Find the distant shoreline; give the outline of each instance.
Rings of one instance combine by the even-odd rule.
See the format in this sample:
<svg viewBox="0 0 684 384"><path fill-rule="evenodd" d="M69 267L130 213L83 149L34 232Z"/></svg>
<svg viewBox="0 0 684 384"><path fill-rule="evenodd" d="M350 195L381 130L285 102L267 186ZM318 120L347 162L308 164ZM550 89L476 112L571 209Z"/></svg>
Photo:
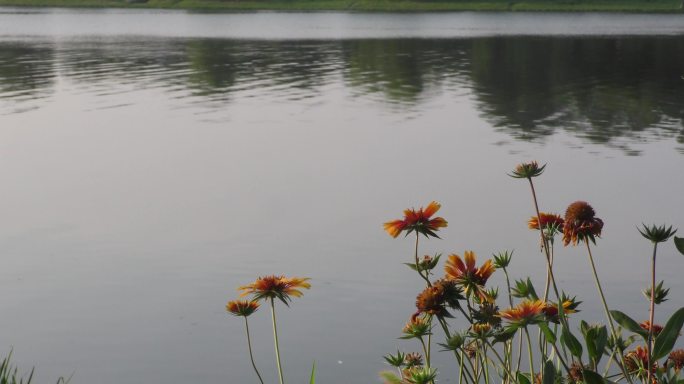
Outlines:
<svg viewBox="0 0 684 384"><path fill-rule="evenodd" d="M368 12L437 12L460 11L482 11L511 12L522 11L545 12L618 12L641 13L682 13L682 0L598 0L594 1L582 0L549 0L509 1L505 0L463 1L426 1L404 0L279 0L246 1L228 0L0 0L0 6L41 7L86 8L168 9L177 9L207 11L300 11L345 11Z"/></svg>

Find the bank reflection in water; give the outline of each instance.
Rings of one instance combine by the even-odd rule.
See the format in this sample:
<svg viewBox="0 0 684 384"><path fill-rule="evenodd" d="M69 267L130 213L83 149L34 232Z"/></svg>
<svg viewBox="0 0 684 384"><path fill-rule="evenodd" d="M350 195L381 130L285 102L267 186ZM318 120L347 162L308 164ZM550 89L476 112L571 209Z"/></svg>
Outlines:
<svg viewBox="0 0 684 384"><path fill-rule="evenodd" d="M629 142L668 138L684 142L682 123L684 116L684 40L678 37L505 37L462 39L381 39L326 41L262 41L207 39L153 39L65 42L56 49L52 45L29 42L0 44L0 112L9 113L40 105L36 100L51 94L57 75L80 91L103 97L150 88L161 89L172 98L219 108L234 102L236 94L267 100L278 99L295 100L316 97L328 91L328 86L346 88L359 100L373 100L389 106L416 107L436 96L453 93L470 95L482 117L497 129L517 139L542 141L559 130L595 143L627 147Z"/></svg>
<svg viewBox="0 0 684 384"><path fill-rule="evenodd" d="M55 53L52 44L41 44L29 45L14 43L1 43L0 48L0 106L7 106L0 109L0 114L21 112L40 107L39 99L43 99L51 95L55 78L54 64L55 60Z"/></svg>
<svg viewBox="0 0 684 384"><path fill-rule="evenodd" d="M611 143L615 138L641 140L649 130L653 136L675 137L682 142L682 120L684 116L684 81L681 76L684 72L684 41L680 38L661 38L596 38L572 39L530 38L526 39L498 38L474 40L472 46L472 64L471 75L475 94L484 117L497 127L520 139L538 139L562 129L597 143Z"/></svg>

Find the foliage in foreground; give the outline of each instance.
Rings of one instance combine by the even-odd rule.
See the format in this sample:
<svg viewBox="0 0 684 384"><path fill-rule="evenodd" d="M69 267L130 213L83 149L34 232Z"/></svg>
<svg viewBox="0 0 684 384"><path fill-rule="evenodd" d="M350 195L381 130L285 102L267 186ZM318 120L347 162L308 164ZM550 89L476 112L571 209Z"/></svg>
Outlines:
<svg viewBox="0 0 684 384"><path fill-rule="evenodd" d="M383 359L396 370L380 372L380 378L387 384L435 384L439 375L432 363L437 347L453 356L459 376L449 379L460 384L474 384L500 382L504 384L613 384L622 382L629 384L684 384L680 374L684 365L684 349L674 349L684 323L684 307L677 310L664 325L655 323L655 307L668 299L669 289L656 279L656 262L658 246L673 239L677 250L684 255L684 239L674 236L678 230L666 225L641 225L637 231L654 246L650 259L650 286L642 291L648 303L648 319L640 322L608 305L594 260L593 247L601 237L604 222L588 202L576 201L567 206L564 216L540 211L534 180L543 174L546 166L531 162L518 165L509 176L529 183L534 209L527 227L538 232L542 261L546 267L546 280L543 287L535 287L529 277L511 282L508 271L513 258L513 251L500 252L478 266L476 253L472 251L448 255L443 266L443 275L436 276L442 254L419 256L420 237L439 239L438 231L448 225L447 220L436 215L441 207L436 201L418 209L406 209L402 218L386 222L383 229L395 239L401 235L414 237L412 260L406 264L426 284L415 300L416 308L403 329L401 339L415 341L419 352L388 354ZM287 305L309 287L308 278L287 278L283 276L266 276L240 288L244 296L251 295L251 300L238 300L227 303L228 313L244 318L250 357L257 378L264 384L253 358L247 318L257 310L261 302L270 303L279 381L284 383L278 340L275 311L276 299ZM559 286L554 269L554 251L559 245L584 248L605 317L605 324L590 324L578 317L581 301ZM486 284L498 269L505 275L506 285L503 290ZM468 327L456 330L450 320L457 316L466 319ZM313 384L316 365L310 377Z"/></svg>
<svg viewBox="0 0 684 384"><path fill-rule="evenodd" d="M23 375L19 374L18 368L11 363L12 352L10 351L8 355L4 358L0 364L0 384L31 384L33 379L34 373L34 369L32 368L28 375ZM61 377L57 380L57 384L66 384L70 381Z"/></svg>

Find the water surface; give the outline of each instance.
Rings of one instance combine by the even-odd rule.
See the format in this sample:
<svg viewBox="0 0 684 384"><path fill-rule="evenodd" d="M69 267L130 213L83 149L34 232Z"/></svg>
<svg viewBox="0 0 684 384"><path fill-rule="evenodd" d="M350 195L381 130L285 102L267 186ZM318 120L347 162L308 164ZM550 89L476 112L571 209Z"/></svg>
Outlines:
<svg viewBox="0 0 684 384"><path fill-rule="evenodd" d="M537 185L543 210L559 212L577 198L591 202L607 226L595 252L610 300L637 318L646 318L647 304L639 292L647 283L649 245L635 231L640 222L667 222L683 228L680 179L684 141L684 25L680 16L553 14L404 14L288 13L203 14L163 11L77 10L32 10L0 8L0 157L3 266L1 273L4 346L13 345L19 363L37 366L40 381L75 372L73 382L249 383L253 381L240 322L225 315L223 304L236 296L235 287L271 273L312 277L312 290L279 313L288 381L304 381L313 360L318 362L321 383L373 383L387 352L417 350L415 345L397 339L421 284L401 263L411 258L411 239L392 239L383 232L380 223L400 216L403 208L440 201L449 224L441 239L422 242L422 252L460 253L471 248L483 259L504 249L515 249L513 278L530 275L541 285L544 269L535 234L525 228L533 209L526 184L505 176L516 163L534 158L550 164ZM558 267L562 288L583 298L583 318L602 320L583 249L558 249ZM663 246L659 272L674 296L660 308L659 319L684 304L677 275L682 259L670 245ZM253 320L257 357L266 380L275 381L267 311L260 311ZM455 369L442 361L443 381L452 383Z"/></svg>

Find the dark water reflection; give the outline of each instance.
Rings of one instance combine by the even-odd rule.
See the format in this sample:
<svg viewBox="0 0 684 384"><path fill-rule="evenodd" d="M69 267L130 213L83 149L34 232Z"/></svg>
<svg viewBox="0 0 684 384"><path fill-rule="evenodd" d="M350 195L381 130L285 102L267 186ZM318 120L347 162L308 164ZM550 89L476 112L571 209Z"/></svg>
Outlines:
<svg viewBox="0 0 684 384"><path fill-rule="evenodd" d="M439 92L471 93L482 116L498 129L520 140L542 140L560 130L593 142L628 148L629 142L666 138L683 142L682 119L684 115L684 40L679 37L495 37L464 39L418 39L323 41L250 41L211 39L170 40L166 39L82 41L55 44L20 42L0 42L0 110L6 114L38 107L53 91L57 77L61 76L82 92L91 92L97 96L155 88L192 103L205 103L219 109L231 103L232 94L243 91L253 96L298 99L315 97L325 91L326 86L343 86L360 99L380 100L389 106L411 107Z"/></svg>
<svg viewBox="0 0 684 384"><path fill-rule="evenodd" d="M51 93L59 76L82 92L91 92L96 96L133 92L142 89L159 88L172 97L218 109L226 108L235 93L247 93L250 97L283 98L290 100L312 98L326 92L326 87L344 87L359 100L382 101L389 108L415 108L438 93L471 94L483 118L499 130L519 140L541 141L560 130L589 141L624 148L628 153L639 154L629 148L629 143L668 138L683 143L684 88L684 39L678 36L624 37L510 37L463 39L382 39L327 41L253 41L213 39L136 39L89 41L70 41L59 45L28 42L0 42L0 112L12 113L38 107Z"/></svg>

